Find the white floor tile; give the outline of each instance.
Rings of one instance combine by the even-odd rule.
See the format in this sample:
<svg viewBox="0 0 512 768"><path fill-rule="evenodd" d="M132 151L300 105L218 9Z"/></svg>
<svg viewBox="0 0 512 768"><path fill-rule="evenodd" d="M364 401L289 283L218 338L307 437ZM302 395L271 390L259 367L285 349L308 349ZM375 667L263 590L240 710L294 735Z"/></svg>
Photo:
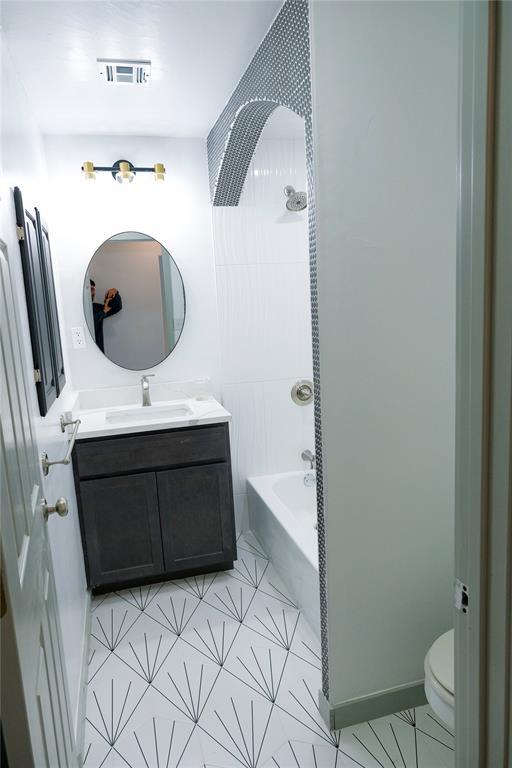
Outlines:
<svg viewBox="0 0 512 768"><path fill-rule="evenodd" d="M200 724L204 747L210 761L215 764L242 765L248 768L263 764L285 740L286 736L279 721L274 715L274 708L271 702L247 688L245 684L233 678L223 671L218 686L208 705L203 719Z"/></svg>
<svg viewBox="0 0 512 768"><path fill-rule="evenodd" d="M148 617L167 631L176 636L180 636L185 630L202 601L198 596L202 591L202 582L198 584L193 582L189 585L183 583L179 586L170 581L160 592L145 612Z"/></svg>
<svg viewBox="0 0 512 768"><path fill-rule="evenodd" d="M152 715L137 723L134 729L124 734L116 745L116 749L130 767L137 768L162 768L179 764L185 768L195 768L203 764L205 757L201 750L201 746L197 737L195 725L188 720Z"/></svg>
<svg viewBox="0 0 512 768"><path fill-rule="evenodd" d="M319 641L288 593L256 539L249 532L238 538L239 557L233 570L114 593L93 600L90 644L84 756L84 768L247 768L444 768L453 768L453 736L427 706L335 732L329 732L318 710L318 692L321 686L321 657Z"/></svg>

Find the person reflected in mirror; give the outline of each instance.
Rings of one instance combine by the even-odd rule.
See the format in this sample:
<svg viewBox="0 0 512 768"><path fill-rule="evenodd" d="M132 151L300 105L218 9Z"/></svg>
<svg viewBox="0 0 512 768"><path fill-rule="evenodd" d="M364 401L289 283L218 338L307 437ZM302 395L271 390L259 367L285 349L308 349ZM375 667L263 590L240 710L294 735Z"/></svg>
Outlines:
<svg viewBox="0 0 512 768"><path fill-rule="evenodd" d="M113 288L108 289L105 295L103 304L94 301L96 293L96 286L95 281L90 279L90 287L93 310L95 337L96 344L103 353L104 351L103 323L106 318L111 317L119 312L122 308L122 299L117 289Z"/></svg>

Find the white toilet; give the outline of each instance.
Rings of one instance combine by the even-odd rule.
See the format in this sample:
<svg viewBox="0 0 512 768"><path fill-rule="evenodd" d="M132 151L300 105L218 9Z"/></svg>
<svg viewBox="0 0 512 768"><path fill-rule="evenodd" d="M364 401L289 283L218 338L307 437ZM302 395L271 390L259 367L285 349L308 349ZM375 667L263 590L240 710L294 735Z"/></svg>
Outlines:
<svg viewBox="0 0 512 768"><path fill-rule="evenodd" d="M449 728L454 729L454 630L452 629L441 636L433 643L425 658L425 690L427 699L432 709Z"/></svg>

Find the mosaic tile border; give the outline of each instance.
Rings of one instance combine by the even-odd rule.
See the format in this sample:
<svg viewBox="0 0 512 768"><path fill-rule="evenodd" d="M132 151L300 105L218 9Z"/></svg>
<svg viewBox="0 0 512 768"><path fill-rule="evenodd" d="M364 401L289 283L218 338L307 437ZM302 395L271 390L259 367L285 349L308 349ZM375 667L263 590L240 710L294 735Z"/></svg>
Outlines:
<svg viewBox="0 0 512 768"><path fill-rule="evenodd" d="M277 106L287 107L305 119L306 162L307 170L309 242L312 329L313 372L315 391L315 441L317 476L317 498L322 666L322 692L329 698L328 665L326 564L322 456L321 404L316 242L316 227L310 62L309 23L309 4L307 0L286 0L267 34L207 138L207 146L211 197L214 206L237 206L249 166L262 131L269 117Z"/></svg>

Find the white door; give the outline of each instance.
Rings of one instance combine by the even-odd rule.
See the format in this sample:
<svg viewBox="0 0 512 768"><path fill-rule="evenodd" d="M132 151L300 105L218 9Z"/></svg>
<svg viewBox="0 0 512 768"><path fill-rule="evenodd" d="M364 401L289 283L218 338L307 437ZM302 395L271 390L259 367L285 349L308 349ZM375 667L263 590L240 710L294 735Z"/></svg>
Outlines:
<svg viewBox="0 0 512 768"><path fill-rule="evenodd" d="M42 479L27 386L27 372L23 363L16 309L5 245L0 240L0 435L1 469L0 479L2 571L3 583L18 662L4 673L3 686L16 686L11 701L15 700L20 685L25 712L16 712L16 724L27 723L24 738L9 739L8 719L2 711L8 755L12 765L30 768L21 751L30 739L34 768L73 768L78 765L72 728L53 573L45 519L43 513Z"/></svg>

